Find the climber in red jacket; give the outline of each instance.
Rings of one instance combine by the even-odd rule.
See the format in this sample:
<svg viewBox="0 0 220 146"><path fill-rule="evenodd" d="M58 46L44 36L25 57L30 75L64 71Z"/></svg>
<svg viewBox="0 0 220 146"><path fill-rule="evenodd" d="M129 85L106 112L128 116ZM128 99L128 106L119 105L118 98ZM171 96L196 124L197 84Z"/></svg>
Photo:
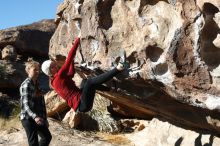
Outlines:
<svg viewBox="0 0 220 146"><path fill-rule="evenodd" d="M64 99L65 99L69 106L75 110L73 111L86 112L87 112L92 109L96 89L105 90L102 85L102 83L103 83L111 79L123 70L124 70L125 66L123 62L118 64L115 68L107 72L83 81L81 84L81 88L78 88L75 84L75 83L72 79L74 75L75 72L74 67L74 57L75 57L78 46L79 46L81 33L80 34L76 39L71 49L68 54L68 56L65 62L59 70L56 62L49 60L43 62L42 67L42 71L51 78L51 84L54 90Z"/></svg>

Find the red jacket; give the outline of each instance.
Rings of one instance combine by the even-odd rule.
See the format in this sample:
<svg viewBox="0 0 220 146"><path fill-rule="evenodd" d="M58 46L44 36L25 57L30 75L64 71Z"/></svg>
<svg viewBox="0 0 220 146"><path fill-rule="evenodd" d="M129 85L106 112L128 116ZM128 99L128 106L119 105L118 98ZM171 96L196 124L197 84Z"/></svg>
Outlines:
<svg viewBox="0 0 220 146"><path fill-rule="evenodd" d="M77 38L74 43L71 49L65 62L58 72L55 74L51 81L51 84L56 92L64 99L66 100L67 104L75 110L76 110L78 106L80 101L81 91L75 84L75 83L72 79L74 75L75 72L74 67L74 58L76 54L76 51L80 42L80 40L81 39Z"/></svg>

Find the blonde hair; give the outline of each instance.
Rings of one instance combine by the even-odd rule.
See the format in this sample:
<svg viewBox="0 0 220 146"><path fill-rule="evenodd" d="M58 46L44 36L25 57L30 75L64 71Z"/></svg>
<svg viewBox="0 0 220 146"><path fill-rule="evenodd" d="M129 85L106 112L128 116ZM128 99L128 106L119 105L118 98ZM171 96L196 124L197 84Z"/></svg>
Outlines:
<svg viewBox="0 0 220 146"><path fill-rule="evenodd" d="M35 66L36 65L40 66L40 63L36 61L33 60L33 58L28 58L27 62L25 64L25 70L27 73L30 68Z"/></svg>

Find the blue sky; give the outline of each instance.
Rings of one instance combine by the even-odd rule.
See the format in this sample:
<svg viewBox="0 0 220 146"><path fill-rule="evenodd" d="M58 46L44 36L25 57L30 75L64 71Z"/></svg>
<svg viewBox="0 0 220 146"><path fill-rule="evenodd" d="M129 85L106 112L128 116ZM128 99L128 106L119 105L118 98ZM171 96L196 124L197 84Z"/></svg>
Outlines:
<svg viewBox="0 0 220 146"><path fill-rule="evenodd" d="M12 27L17 26L28 24L44 19L51 19L55 18L56 10L57 10L57 6L65 0L0 0L0 30L3 29Z"/></svg>

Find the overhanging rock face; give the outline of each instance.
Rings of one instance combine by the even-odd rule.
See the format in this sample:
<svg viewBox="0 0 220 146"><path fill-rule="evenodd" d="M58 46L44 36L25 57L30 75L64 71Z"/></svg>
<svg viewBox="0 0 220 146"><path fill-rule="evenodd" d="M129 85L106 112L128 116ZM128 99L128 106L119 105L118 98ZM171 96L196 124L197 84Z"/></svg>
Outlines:
<svg viewBox="0 0 220 146"><path fill-rule="evenodd" d="M66 56L78 31L76 25L76 21L80 21L82 33L81 42L81 48L78 52L75 60L80 64L83 64L93 72L98 68L104 71L111 69L125 52L130 66L129 70L118 76L113 86L121 90L116 93L102 93L113 100L116 95L120 99L114 101L127 108L134 109L140 112L152 115L158 115L177 123L199 129L203 129L220 132L219 112L220 108L220 88L219 84L220 70L220 45L219 41L220 25L220 2L216 0L203 0L196 2L193 0L152 0L148 1L144 0L76 0L65 0L58 8L56 22L58 26L56 31L51 40L49 53L53 57L59 59ZM123 102L123 100L128 99L134 102ZM129 104L139 105L141 106L129 106Z"/></svg>
<svg viewBox="0 0 220 146"><path fill-rule="evenodd" d="M31 56L35 56L47 57L48 55L48 50L49 46L48 43L56 28L56 26L53 19L44 19L43 20L26 25L15 27L10 28L2 30L0 30L0 51L4 48L9 45L12 45L18 54L26 55ZM2 58L3 57L2 59L6 59L3 54ZM7 50L4 54L6 54ZM11 53L8 54L11 55Z"/></svg>

